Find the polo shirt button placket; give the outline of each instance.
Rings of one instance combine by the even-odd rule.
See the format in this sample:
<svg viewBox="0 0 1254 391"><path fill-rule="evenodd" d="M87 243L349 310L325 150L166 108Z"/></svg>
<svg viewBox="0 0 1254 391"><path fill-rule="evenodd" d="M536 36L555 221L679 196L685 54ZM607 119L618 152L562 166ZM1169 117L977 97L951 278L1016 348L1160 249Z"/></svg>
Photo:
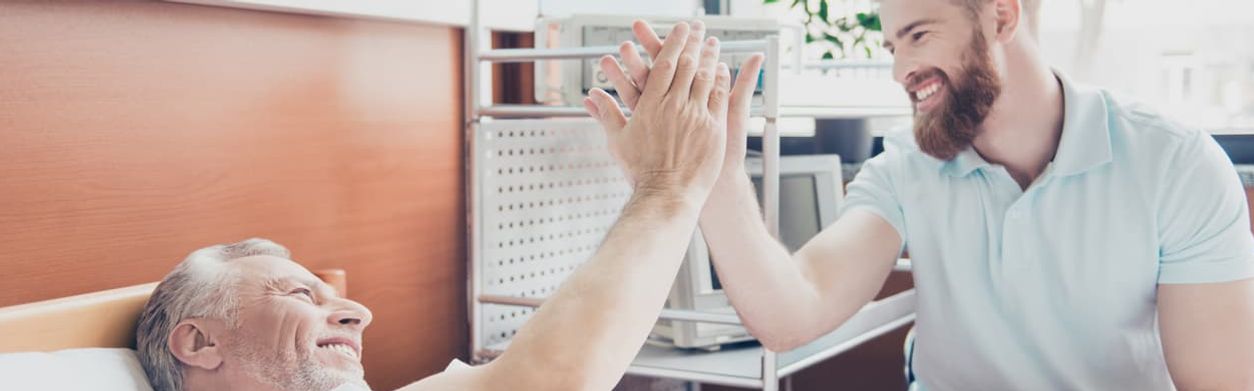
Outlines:
<svg viewBox="0 0 1254 391"><path fill-rule="evenodd" d="M1009 212L1008 215L1009 219L1014 220L1019 220L1023 216L1022 214L1017 207L1012 207Z"/></svg>

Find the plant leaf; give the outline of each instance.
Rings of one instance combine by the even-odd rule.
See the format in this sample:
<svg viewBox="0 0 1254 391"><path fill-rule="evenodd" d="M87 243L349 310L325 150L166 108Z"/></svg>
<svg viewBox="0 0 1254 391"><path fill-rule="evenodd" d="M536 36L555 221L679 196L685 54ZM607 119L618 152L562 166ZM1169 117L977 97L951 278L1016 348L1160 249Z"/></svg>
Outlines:
<svg viewBox="0 0 1254 391"><path fill-rule="evenodd" d="M832 22L832 25L842 32L847 32L851 31L852 27L849 23L846 17L841 17Z"/></svg>
<svg viewBox="0 0 1254 391"><path fill-rule="evenodd" d="M869 31L881 31L882 29L879 13L871 12L873 13L858 13L856 16L860 26Z"/></svg>
<svg viewBox="0 0 1254 391"><path fill-rule="evenodd" d="M831 51L827 51L827 52L823 54L822 59L825 60L830 60L835 58L834 55Z"/></svg>
<svg viewBox="0 0 1254 391"><path fill-rule="evenodd" d="M824 39L831 42L843 51L845 47L843 41L837 36L833 35L829 33L824 33Z"/></svg>
<svg viewBox="0 0 1254 391"><path fill-rule="evenodd" d="M828 0L821 0L819 4L818 17L824 21L824 22L828 22L829 11L829 7Z"/></svg>

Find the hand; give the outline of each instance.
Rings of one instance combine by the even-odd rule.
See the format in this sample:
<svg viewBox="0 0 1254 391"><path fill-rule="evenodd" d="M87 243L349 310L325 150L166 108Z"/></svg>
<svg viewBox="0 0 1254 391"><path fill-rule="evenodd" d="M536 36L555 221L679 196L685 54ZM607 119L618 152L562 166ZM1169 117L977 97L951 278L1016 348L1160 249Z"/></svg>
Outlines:
<svg viewBox="0 0 1254 391"><path fill-rule="evenodd" d="M620 162L637 193L662 192L691 196L693 202L702 203L719 176L726 145L726 127L730 74L726 65L717 63L719 48L717 39L704 40L704 25L698 21L693 23L691 32L688 23L678 23L659 47L652 70L647 77L647 85L631 97L635 107L632 117L628 120L613 97L601 89L593 89L583 102L586 110L606 129L611 151Z"/></svg>
<svg viewBox="0 0 1254 391"><path fill-rule="evenodd" d="M731 91L727 119L727 143L724 162L721 170L720 181L733 175L741 175L745 172L744 159L746 153L747 129L752 98L764 57L759 54L750 57L744 61ZM642 57L633 43L624 41L619 47L622 64L611 56L603 57L600 62L601 67L612 83L628 108L634 109L649 79L650 66ZM651 57L656 58L662 48L662 42L646 22L638 20L633 23L634 35ZM623 73L623 64L628 72Z"/></svg>

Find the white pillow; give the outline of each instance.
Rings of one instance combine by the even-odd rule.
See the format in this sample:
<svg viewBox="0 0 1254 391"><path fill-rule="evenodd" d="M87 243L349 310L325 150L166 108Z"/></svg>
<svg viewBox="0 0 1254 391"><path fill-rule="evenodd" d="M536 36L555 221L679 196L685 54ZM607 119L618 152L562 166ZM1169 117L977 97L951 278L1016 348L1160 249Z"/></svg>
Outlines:
<svg viewBox="0 0 1254 391"><path fill-rule="evenodd" d="M0 354L0 389L13 390L39 390L70 391L81 390L104 391L153 391L133 349L117 348L85 348L81 349L70 349L53 352L29 352Z"/></svg>

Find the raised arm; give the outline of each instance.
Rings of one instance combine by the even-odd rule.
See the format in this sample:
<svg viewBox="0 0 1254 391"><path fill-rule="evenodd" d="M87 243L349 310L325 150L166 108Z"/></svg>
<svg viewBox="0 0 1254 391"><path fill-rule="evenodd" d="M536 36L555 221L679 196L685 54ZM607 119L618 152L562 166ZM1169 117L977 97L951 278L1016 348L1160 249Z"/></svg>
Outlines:
<svg viewBox="0 0 1254 391"><path fill-rule="evenodd" d="M892 226L878 215L864 210L854 209L825 229L795 254L791 254L769 234L761 218L760 209L744 166L750 104L763 60L762 56L752 56L743 64L733 87L729 104L727 152L721 175L701 214L700 224L727 295L750 331L767 347L776 351L790 350L837 327L873 298L890 272L900 250L902 238ZM632 44L624 43L619 49L626 73L612 57L602 58L601 66L629 106L638 98L641 87L648 88L650 67ZM638 21L632 27L642 46L655 58L661 48L661 41L646 22Z"/></svg>
<svg viewBox="0 0 1254 391"><path fill-rule="evenodd" d="M700 224L726 293L752 334L772 351L787 351L806 343L839 326L874 297L891 271L901 245L901 239L895 230L878 215L859 209L851 210L813 238L797 252L791 255L776 239L770 236L760 216L758 204L748 179L741 168L738 175L725 174L707 202L701 217Z"/></svg>
<svg viewBox="0 0 1254 391"><path fill-rule="evenodd" d="M597 252L566 281L524 325L503 355L489 365L441 374L405 388L411 390L609 390L616 384L645 340L664 303L700 214L700 207L716 180L725 149L725 120L730 76L726 66L717 64L718 41L703 41L702 31L681 23L671 32L656 58L656 66L629 122L616 103L605 91L594 90L584 105L606 129L610 147L634 186L634 194Z"/></svg>

